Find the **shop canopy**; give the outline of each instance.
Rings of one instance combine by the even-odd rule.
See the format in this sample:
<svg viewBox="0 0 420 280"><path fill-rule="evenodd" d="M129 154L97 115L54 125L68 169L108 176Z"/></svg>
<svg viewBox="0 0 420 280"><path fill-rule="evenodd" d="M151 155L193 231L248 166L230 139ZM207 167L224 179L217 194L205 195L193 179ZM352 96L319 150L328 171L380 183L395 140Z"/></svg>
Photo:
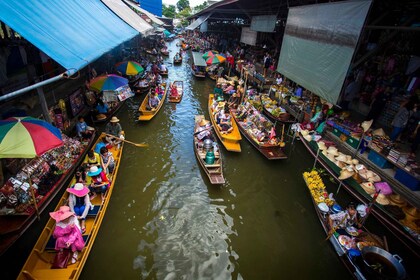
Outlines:
<svg viewBox="0 0 420 280"><path fill-rule="evenodd" d="M127 23L143 35L148 35L151 30L152 32L153 27L131 9L123 2L120 0L101 0L106 6Z"/></svg>
<svg viewBox="0 0 420 280"><path fill-rule="evenodd" d="M203 22L204 22L211 16L212 12L210 13L209 13L202 15L196 20L190 24L190 25L185 28L187 30L193 30L200 26Z"/></svg>
<svg viewBox="0 0 420 280"><path fill-rule="evenodd" d="M0 19L23 37L41 50L65 68L69 70L79 70L122 43L134 37L139 33L123 21L110 10L99 0L81 1L51 0L9 0L0 2Z"/></svg>
<svg viewBox="0 0 420 280"><path fill-rule="evenodd" d="M165 23L149 12L139 7L139 5L131 2L129 1L124 0L125 3L139 12L146 15L149 19L157 25L161 26L165 25Z"/></svg>
<svg viewBox="0 0 420 280"><path fill-rule="evenodd" d="M207 65L207 64L203 57L202 58L203 54L203 53L196 52L192 52L193 57L193 61L196 66L201 66L206 67Z"/></svg>

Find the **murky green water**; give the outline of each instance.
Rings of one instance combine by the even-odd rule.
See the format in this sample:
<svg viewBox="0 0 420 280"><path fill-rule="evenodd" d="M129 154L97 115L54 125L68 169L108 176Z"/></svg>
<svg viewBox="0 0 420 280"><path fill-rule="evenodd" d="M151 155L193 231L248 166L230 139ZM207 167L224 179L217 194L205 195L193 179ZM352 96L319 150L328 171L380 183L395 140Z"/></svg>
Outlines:
<svg viewBox="0 0 420 280"><path fill-rule="evenodd" d="M268 161L243 138L241 145L243 151L238 154L223 151L226 184L221 187L211 185L195 158L192 141L194 115L201 114L207 115L207 96L214 86L214 82L210 80L195 80L191 75L185 58L182 66L169 66L169 80L183 80L185 91L182 103L175 105L166 103L156 117L147 123L136 123L136 114L142 97L136 97L128 101L118 116L129 140L148 143L150 148L137 148L126 144L115 188L104 220L82 274L82 279L290 279L350 278L350 276L336 256L329 243L323 241L325 237L313 208L308 191L300 174L312 166L313 160L302 145L296 145L289 161ZM171 50L170 62L177 48L174 41L169 45Z"/></svg>

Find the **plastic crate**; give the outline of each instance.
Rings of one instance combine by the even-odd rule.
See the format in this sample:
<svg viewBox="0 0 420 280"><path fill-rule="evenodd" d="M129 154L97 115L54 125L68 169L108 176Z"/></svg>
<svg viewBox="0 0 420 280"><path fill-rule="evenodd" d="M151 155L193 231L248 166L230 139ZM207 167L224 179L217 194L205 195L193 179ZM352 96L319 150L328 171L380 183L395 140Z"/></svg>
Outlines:
<svg viewBox="0 0 420 280"><path fill-rule="evenodd" d="M350 145L352 148L357 149L360 141L352 137L349 137L346 141L346 143Z"/></svg>
<svg viewBox="0 0 420 280"><path fill-rule="evenodd" d="M410 189L414 191L420 191L420 185L419 180L418 180L413 176L401 169L397 169L394 178L403 184Z"/></svg>
<svg viewBox="0 0 420 280"><path fill-rule="evenodd" d="M392 163L388 162L386 158L380 155L376 152L372 150L371 150L368 155L368 159L372 162L379 167L383 169L393 168L394 165Z"/></svg>

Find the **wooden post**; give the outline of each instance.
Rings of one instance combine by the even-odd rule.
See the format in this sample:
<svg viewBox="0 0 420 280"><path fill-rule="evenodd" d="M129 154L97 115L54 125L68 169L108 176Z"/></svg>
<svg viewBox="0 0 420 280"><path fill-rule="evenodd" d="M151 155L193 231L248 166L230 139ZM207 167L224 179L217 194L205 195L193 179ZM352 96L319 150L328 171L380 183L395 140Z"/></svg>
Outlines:
<svg viewBox="0 0 420 280"><path fill-rule="evenodd" d="M320 150L318 147L317 152L313 166L312 170L313 169L315 169L316 164L318 160L319 152L320 154Z"/></svg>
<svg viewBox="0 0 420 280"><path fill-rule="evenodd" d="M37 216L38 220L40 220L40 215L35 195L33 188L32 181L30 177L30 174L29 176L29 182L30 190L33 201L34 206Z"/></svg>

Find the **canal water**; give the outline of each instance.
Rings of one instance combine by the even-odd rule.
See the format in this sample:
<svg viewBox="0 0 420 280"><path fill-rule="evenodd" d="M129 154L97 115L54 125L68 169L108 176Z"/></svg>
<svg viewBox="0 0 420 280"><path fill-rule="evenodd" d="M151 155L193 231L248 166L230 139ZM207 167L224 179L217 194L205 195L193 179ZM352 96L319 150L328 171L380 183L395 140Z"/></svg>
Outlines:
<svg viewBox="0 0 420 280"><path fill-rule="evenodd" d="M166 59L169 66L169 81L180 80L184 82L184 96L182 102L176 105L165 103L156 117L149 122L137 122L138 108L143 96L128 100L118 115L128 140L149 143L149 148L139 148L126 144L115 187L107 212L81 277L83 279L294 279L350 278L350 275L339 260L329 243L324 241L325 236L313 208L309 193L302 179L302 173L312 167L313 159L301 144L295 145L291 153L289 146L290 159L281 161L268 161L244 138L241 143L242 153L230 153L222 149L226 182L223 186L212 186L195 158L192 136L195 115L203 114L208 118L207 99L215 84L210 80L196 80L191 74L188 62L190 55L185 53L183 65L173 66L171 61L178 48L175 41L169 43L170 57Z"/></svg>

